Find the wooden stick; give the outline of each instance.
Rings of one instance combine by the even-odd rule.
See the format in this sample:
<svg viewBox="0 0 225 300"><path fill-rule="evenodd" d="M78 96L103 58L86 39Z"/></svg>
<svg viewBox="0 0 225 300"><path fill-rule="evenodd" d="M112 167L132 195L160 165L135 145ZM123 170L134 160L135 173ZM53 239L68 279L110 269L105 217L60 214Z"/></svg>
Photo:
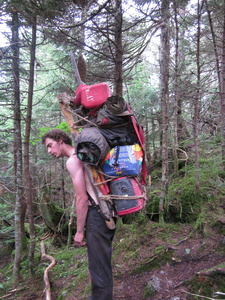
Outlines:
<svg viewBox="0 0 225 300"><path fill-rule="evenodd" d="M13 293L19 292L25 289L23 288L19 289L15 289L9 292L8 294L1 297L0 298L0 299L4 299L12 296Z"/></svg>
<svg viewBox="0 0 225 300"><path fill-rule="evenodd" d="M187 292L188 291L182 290L182 292L183 292L190 295L199 297L204 299L215 300L215 298L213 298L209 297L196 294ZM225 299L221 299L221 300L225 300Z"/></svg>
<svg viewBox="0 0 225 300"><path fill-rule="evenodd" d="M51 300L51 291L50 284L48 276L48 272L56 265L56 261L55 258L49 255L47 255L45 251L44 241L42 238L41 243L41 249L42 259L46 259L51 261L50 265L46 268L44 272L44 276L45 288L46 300Z"/></svg>

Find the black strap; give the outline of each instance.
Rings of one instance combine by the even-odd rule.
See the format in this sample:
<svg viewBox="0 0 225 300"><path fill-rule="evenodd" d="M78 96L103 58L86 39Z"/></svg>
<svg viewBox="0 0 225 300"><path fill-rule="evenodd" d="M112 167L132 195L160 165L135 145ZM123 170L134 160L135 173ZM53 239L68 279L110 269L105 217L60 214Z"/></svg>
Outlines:
<svg viewBox="0 0 225 300"><path fill-rule="evenodd" d="M98 204L96 204L96 203L87 191L88 199L90 202L92 206L92 207L97 209L97 211L104 220L109 221L111 220L105 216L102 212Z"/></svg>
<svg viewBox="0 0 225 300"><path fill-rule="evenodd" d="M112 166L116 167L114 166L118 166L118 161L120 149L119 145L118 147L117 145L114 149L115 153L116 151L115 156L115 160L113 164L112 165Z"/></svg>

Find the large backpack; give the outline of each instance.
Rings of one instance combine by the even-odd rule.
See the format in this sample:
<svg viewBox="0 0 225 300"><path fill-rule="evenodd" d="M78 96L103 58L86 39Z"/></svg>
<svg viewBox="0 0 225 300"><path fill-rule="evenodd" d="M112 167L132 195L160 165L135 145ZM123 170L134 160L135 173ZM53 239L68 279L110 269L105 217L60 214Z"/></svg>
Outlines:
<svg viewBox="0 0 225 300"><path fill-rule="evenodd" d="M137 212L145 206L146 198L144 185L146 184L146 175L147 177L144 149L144 135L142 127L139 124L129 104L120 96L116 95L107 98L105 102L97 112L94 107L88 114L91 118L91 123L89 123L87 118L85 126L89 128L84 128L75 140L75 150L78 158L87 163L96 166L105 178L103 186L107 185L107 188L102 189L102 200L106 200L113 204L113 206L118 216L121 216ZM116 168L120 163L126 167L126 172L112 174L113 168ZM107 170L107 158L110 158L110 152L115 153L115 156L111 158L114 162L114 166L111 165ZM135 155L134 145L138 145L141 150L141 157L134 159ZM132 167L136 171L128 170ZM93 119L95 124L93 128Z"/></svg>

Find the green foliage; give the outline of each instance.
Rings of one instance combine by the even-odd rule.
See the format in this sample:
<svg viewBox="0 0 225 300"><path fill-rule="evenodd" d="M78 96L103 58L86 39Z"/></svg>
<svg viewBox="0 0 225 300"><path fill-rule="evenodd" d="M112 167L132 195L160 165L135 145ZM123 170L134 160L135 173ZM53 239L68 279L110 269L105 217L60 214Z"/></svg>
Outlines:
<svg viewBox="0 0 225 300"><path fill-rule="evenodd" d="M36 143L40 141L42 136L49 131L55 128L62 130L68 133L70 132L69 127L67 122L64 121L60 123L60 124L53 128L54 127L43 127L39 129L40 131L39 138L33 139L30 141L32 144L32 145L36 145Z"/></svg>
<svg viewBox="0 0 225 300"><path fill-rule="evenodd" d="M154 184L155 181L159 181L159 178L160 180L162 175L161 169L155 169L155 170L151 172L151 179ZM155 167L155 164L154 165Z"/></svg>
<svg viewBox="0 0 225 300"><path fill-rule="evenodd" d="M160 192L162 191L152 188L151 189L148 198L148 200L146 204L146 214L152 219L154 219L155 214L156 215L158 216L159 207L160 197Z"/></svg>
<svg viewBox="0 0 225 300"><path fill-rule="evenodd" d="M201 212L198 216L195 222L194 227L195 230L203 230L203 228L204 224L208 221L207 218L207 214L205 212Z"/></svg>
<svg viewBox="0 0 225 300"><path fill-rule="evenodd" d="M37 142L41 141L41 137L46 133L52 129L51 127L42 127L44 128L40 128L40 132L39 136L38 134L39 138L37 138L30 140L30 141L32 145L36 145L37 143Z"/></svg>
<svg viewBox="0 0 225 300"><path fill-rule="evenodd" d="M144 289L143 298L145 299L151 297L155 294L155 292L152 286L148 283L145 287Z"/></svg>
<svg viewBox="0 0 225 300"><path fill-rule="evenodd" d="M56 260L57 260L57 264L54 269L54 277L57 278L63 278L69 276L67 275L71 275L75 276L80 275L81 277L81 273L85 272L85 276L86 276L87 268L87 258L85 254L84 256L85 250L86 249L74 249L70 248L69 250L66 249L59 252L53 254Z"/></svg>
<svg viewBox="0 0 225 300"><path fill-rule="evenodd" d="M188 290L192 293L199 294L202 296L207 296L211 295L212 296L213 291L212 284L212 280L209 278L200 276L196 276L188 283L190 290ZM199 297L193 295L191 298L192 299L198 299Z"/></svg>
<svg viewBox="0 0 225 300"><path fill-rule="evenodd" d="M76 26L66 26L75 24L80 15L80 11L75 9L71 1L67 7L63 1L40 1L33 10L32 2L22 1L12 1L18 6L21 34L21 47L20 59L21 67L20 74L22 122L22 138L24 133L25 123L28 80L28 73L30 34L31 30L29 20L33 13L37 13L39 22L44 18L47 23L52 18L59 24L65 24L64 28L69 28L64 35L48 23L43 24L39 23L37 27L44 26L45 34L38 32L35 72L35 86L32 119L31 145L36 147L31 148L31 175L35 190L40 188L39 182L44 178L44 184L50 184L51 180L47 168L49 164L41 165L42 147L38 148L38 143L46 132L53 128L59 128L69 133L67 122L61 122L62 117L56 97L57 92L73 92L75 84L70 61L67 51L77 45L76 36ZM211 136L204 132L199 135L200 147L200 160L199 179L200 189L196 192L195 172L193 164L193 139L183 141L183 145L188 152L189 159L187 168L180 170L179 174L175 176L171 175L165 206L165 219L169 222L195 222L194 229L202 231L209 220L205 207L209 205L211 210L215 213L219 198L225 193L224 172L221 168L221 160L214 153L220 153L222 136L219 134ZM137 27L128 25L141 23L127 17L126 26L131 28L132 34L123 38L123 43L127 45L124 52L124 58L129 57L129 61L123 60L123 66L127 67L128 71L124 70L124 84L127 88L124 95L127 100L131 103L141 121L149 125L149 144L154 140L154 149L160 146L160 136L161 128L159 111L161 110L158 90L158 73L157 55L154 64L150 63L143 51L147 46L139 29L143 26ZM13 224L12 206L15 194L13 162L13 106L11 77L12 73L9 67L1 65L3 82L1 94L1 112L2 120L0 149L1 153L1 179L10 193L4 195L4 199L10 205L0 204L0 219ZM159 183L161 176L161 162L160 158L155 163L156 170L152 171L152 187L146 209L136 214L124 217L124 223L132 225L125 228L130 230L131 236L121 241L121 249L130 251L123 260L127 260L138 255L136 240L140 241L148 229L146 225L149 217L153 219L158 215L160 195ZM96 39L95 33L90 31L89 38L91 52L106 54L99 57L100 64L93 62L94 53L89 53L89 79L96 80L106 78L109 83L113 85L111 68L113 67L107 47L100 49L94 41L96 40L102 47L108 44L103 41L108 37L102 35ZM201 96L202 106L206 108L210 104L214 107L213 116L220 115L220 110L216 107L218 96L217 88L212 89L216 84L215 80L207 80L213 84L207 84L205 93L203 83ZM189 126L190 117L193 112L189 107L189 99L193 99L192 89L180 85L180 91L185 91L182 115L185 125ZM183 63L186 76L191 79L185 80L181 70L179 81L191 84L195 68L194 64L188 63L188 59L193 62L193 57L187 54L183 47L185 59ZM55 231L63 213L61 209L50 207L55 211L51 226ZM8 241L3 241L4 245L13 243L14 231L10 228ZM6 49L2 49L2 62L10 59L10 53L4 53ZM70 270L61 269L60 276L71 275ZM183 40L179 45L186 43L188 49L192 48L192 53L196 53L193 46ZM8 230L8 226L2 222L1 229L2 234ZM155 251L155 255L159 255L165 251L159 246ZM150 128L152 123L158 132L156 137ZM138 39L144 47L138 49L136 32L138 32ZM85 278L85 272L80 272L75 278ZM173 97L174 91L171 81L169 94ZM210 70L208 62L212 61L211 56L205 61L205 65ZM44 225L36 228L38 233L42 233ZM133 69L131 57L138 61ZM43 215L49 211L43 204ZM22 271L28 267L25 261L22 265ZM94 72L106 77L94 77ZM162 240L171 235L161 235ZM169 117L169 125L173 124L172 119ZM73 260L69 255L65 260ZM46 40L51 37L52 43ZM67 290L74 288L72 284ZM145 53L150 57L149 50ZM67 38L70 44L66 46ZM207 143L211 148L205 147ZM90 10L87 15L92 15ZM8 10L4 14L8 16ZM90 41L90 35L94 36ZM192 30L187 31L192 34ZM203 67L203 72L207 70ZM172 116L169 112L168 116Z"/></svg>
<svg viewBox="0 0 225 300"><path fill-rule="evenodd" d="M123 216L123 223L126 224L132 224L133 228L135 228L141 225L146 224L147 220L148 220L144 209L140 211L129 215Z"/></svg>
<svg viewBox="0 0 225 300"><path fill-rule="evenodd" d="M173 255L173 251L167 251L164 246L160 246L156 248L154 254L149 259L145 261L140 263L137 267L133 269L132 274L136 274L141 273L152 270L154 270L160 267L160 265L162 265L166 263L171 261Z"/></svg>
<svg viewBox="0 0 225 300"><path fill-rule="evenodd" d="M219 134L218 134L214 136L215 137L210 140L210 144L215 147L217 147L221 145L222 140L222 136Z"/></svg>
<svg viewBox="0 0 225 300"><path fill-rule="evenodd" d="M225 289L224 276L215 272L215 274L210 276L211 277L198 275L191 280L186 283L186 285L188 285L189 292L193 294L192 295L191 298L189 295L188 299L197 300L200 298L198 297L204 298L204 295L207 299L225 299L223 295L218 295L214 298L215 296L215 292L218 292L225 293ZM211 298L207 298L208 297L213 297Z"/></svg>
<svg viewBox="0 0 225 300"><path fill-rule="evenodd" d="M55 204L51 199L49 191L45 188L42 192L42 195L40 201L40 206L39 204L41 215L45 223L50 230L56 233L57 232L62 232L62 234L65 227L67 230L67 222L64 217L65 216L64 211L64 210Z"/></svg>
<svg viewBox="0 0 225 300"><path fill-rule="evenodd" d="M184 169L179 170L180 176L171 180L168 190L165 206L165 220L169 221L178 222L192 222L198 220L198 222L203 221L203 214L200 218L200 214L202 213L202 206L206 205L209 202L213 202L216 196L222 192L225 191L223 181L221 178L221 166L220 161L216 158L212 158L208 157L208 159L201 158L200 163L200 167L198 171L199 177L199 190L196 190L195 173L194 166L190 165ZM199 224L195 226L199 227Z"/></svg>
<svg viewBox="0 0 225 300"><path fill-rule="evenodd" d="M200 192L196 192L194 183L193 178L188 178L188 180L183 180L170 185L167 196L165 220L169 221L182 222L191 222L196 219L201 208L201 203L204 197L204 195Z"/></svg>
<svg viewBox="0 0 225 300"><path fill-rule="evenodd" d="M61 279L68 278L64 283L64 287L62 291L58 294L57 300L64 299L66 295L70 295L71 291L76 290L76 287L80 285L80 283L85 281L88 275L88 263L86 253L86 248L76 248L78 249L71 248L66 250L55 253L53 255L57 261L57 265L54 268L52 276L53 276L53 280L58 280L56 279L63 278ZM90 287L91 286L87 285L84 293L90 291ZM72 280L68 280L69 277Z"/></svg>
<svg viewBox="0 0 225 300"><path fill-rule="evenodd" d="M14 249L14 242L15 244L14 237L15 233L14 228L14 217L8 205L0 203L0 233L1 241L0 252L0 256L2 257L6 255L10 255Z"/></svg>
<svg viewBox="0 0 225 300"><path fill-rule="evenodd" d="M3 203L0 203L0 228L2 229L6 229L9 225L14 223L14 217L13 213L12 208L10 208L7 204Z"/></svg>
<svg viewBox="0 0 225 300"><path fill-rule="evenodd" d="M173 251L168 251L164 245L170 243L168 238L171 231L179 231L179 226L175 224L169 224L161 225L157 223L149 222L145 224L141 224L138 226L131 224L125 224L115 237L113 253L113 261L117 261L117 267L116 274L125 274L128 267L132 270L132 274L137 274L151 270L156 269L159 265L171 260L171 256L173 255ZM159 245L155 247L155 244L153 240L153 236L157 237L157 241L160 240L165 241L164 244ZM149 247L149 241L152 241L154 246ZM170 242L174 243L174 241Z"/></svg>
<svg viewBox="0 0 225 300"><path fill-rule="evenodd" d="M64 121L62 122L57 126L55 127L69 133L70 131L69 127L67 122Z"/></svg>

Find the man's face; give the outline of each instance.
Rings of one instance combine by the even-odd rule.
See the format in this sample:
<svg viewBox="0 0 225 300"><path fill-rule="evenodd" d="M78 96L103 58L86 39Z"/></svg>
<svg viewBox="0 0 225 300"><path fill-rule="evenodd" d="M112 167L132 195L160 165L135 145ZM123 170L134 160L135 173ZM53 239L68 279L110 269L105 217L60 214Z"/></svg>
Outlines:
<svg viewBox="0 0 225 300"><path fill-rule="evenodd" d="M56 158L60 158L62 155L62 141L58 141L58 142L50 138L46 138L45 142L46 148L47 146L48 153L56 157Z"/></svg>

